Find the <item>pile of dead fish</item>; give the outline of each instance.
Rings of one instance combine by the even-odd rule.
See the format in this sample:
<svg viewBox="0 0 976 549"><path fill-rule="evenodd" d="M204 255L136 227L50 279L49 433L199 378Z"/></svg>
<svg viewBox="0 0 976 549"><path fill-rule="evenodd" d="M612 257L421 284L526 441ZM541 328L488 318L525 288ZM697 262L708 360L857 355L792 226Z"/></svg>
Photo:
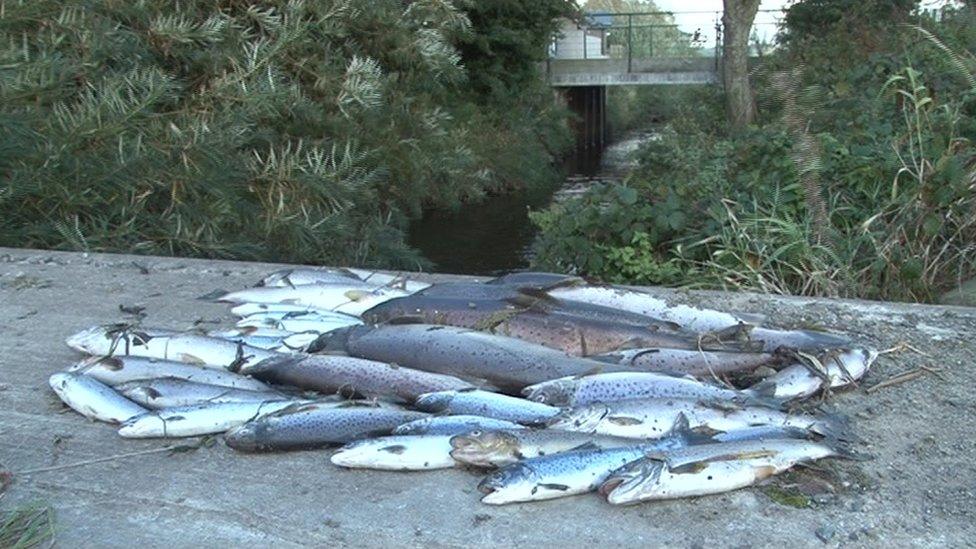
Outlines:
<svg viewBox="0 0 976 549"><path fill-rule="evenodd" d="M763 325L763 318L673 303L642 291L588 283L575 277L543 273L515 273L483 283L428 284L393 275L352 270L297 269L273 273L254 287L219 295L240 319L234 329L207 333L182 332L127 325L96 326L68 338L68 346L93 356L50 378L51 387L69 407L90 418L118 424L121 437L192 437L222 433L227 445L241 452L271 452L343 445L330 458L341 467L406 471L462 467L494 469L479 485L485 503L496 504L553 498L598 490L613 505L717 493L748 486L800 463L828 457L851 457L852 434L845 420L819 411L811 398L857 382L878 355L870 349L853 348L845 337L822 332L778 329Z"/></svg>

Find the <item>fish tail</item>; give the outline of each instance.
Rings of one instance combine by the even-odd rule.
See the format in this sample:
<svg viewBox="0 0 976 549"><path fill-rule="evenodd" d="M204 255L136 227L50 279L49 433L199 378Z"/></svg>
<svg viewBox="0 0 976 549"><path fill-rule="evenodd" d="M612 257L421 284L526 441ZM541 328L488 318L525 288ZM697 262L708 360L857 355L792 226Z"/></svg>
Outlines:
<svg viewBox="0 0 976 549"><path fill-rule="evenodd" d="M855 442L861 440L853 431L847 417L837 414L824 414L817 419L809 428L810 431L822 437L826 440L837 441Z"/></svg>
<svg viewBox="0 0 976 549"><path fill-rule="evenodd" d="M866 461L872 459L869 455L854 449L850 441L827 437L820 441L831 449L834 457L842 459L857 461Z"/></svg>

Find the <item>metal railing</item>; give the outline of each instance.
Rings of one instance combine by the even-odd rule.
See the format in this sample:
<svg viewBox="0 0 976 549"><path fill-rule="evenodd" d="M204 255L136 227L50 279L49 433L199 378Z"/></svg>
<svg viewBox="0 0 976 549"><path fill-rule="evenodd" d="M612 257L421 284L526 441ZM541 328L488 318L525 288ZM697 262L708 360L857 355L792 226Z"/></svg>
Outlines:
<svg viewBox="0 0 976 549"><path fill-rule="evenodd" d="M627 59L627 72L633 71L633 60L720 56L722 45L721 11L685 11L681 12L594 12L585 14L579 21L564 27L562 35L555 39L550 49L550 59L581 59L586 60L609 59ZM771 49L783 12L779 10L760 10L753 26L753 38L749 41L754 55L761 55Z"/></svg>

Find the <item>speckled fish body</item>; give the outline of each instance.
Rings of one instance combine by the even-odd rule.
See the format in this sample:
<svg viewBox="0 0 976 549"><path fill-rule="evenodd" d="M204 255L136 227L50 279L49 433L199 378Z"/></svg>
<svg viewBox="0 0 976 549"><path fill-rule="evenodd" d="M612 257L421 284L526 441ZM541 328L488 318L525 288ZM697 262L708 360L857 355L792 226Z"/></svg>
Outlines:
<svg viewBox="0 0 976 549"><path fill-rule="evenodd" d="M631 504L643 501L699 496L726 492L751 485L770 476L786 470L796 464L834 456L845 456L845 452L828 443L799 439L766 439L699 445L656 452L626 465L609 475L599 489L611 504Z"/></svg>
<svg viewBox="0 0 976 549"><path fill-rule="evenodd" d="M221 386L198 383L174 378L155 379L131 381L116 386L115 389L131 400L149 409L159 409L191 406L209 403L240 402L260 402L276 400L285 400L289 397L274 391L258 391L237 389Z"/></svg>
<svg viewBox="0 0 976 549"><path fill-rule="evenodd" d="M255 379L228 371L177 362L134 356L114 356L110 357L94 357L80 362L70 368L72 372L83 373L104 383L113 386L130 381L161 378L175 378L194 382L248 390L266 391L270 389L267 385Z"/></svg>
<svg viewBox="0 0 976 549"><path fill-rule="evenodd" d="M599 402L610 402L638 398L663 398L668 397L713 400L727 400L737 402L747 402L756 398L750 394L719 387L687 377L679 377L662 374L641 372L630 373L622 372L610 372L577 377L569 377L557 379L526 387L522 392L528 399L554 406L569 407L582 406Z"/></svg>
<svg viewBox="0 0 976 549"><path fill-rule="evenodd" d="M435 416L414 421L401 425L394 429L393 434L398 435L454 435L466 433L477 430L501 430L522 429L526 427L513 422L480 416L470 415L452 415L448 416Z"/></svg>
<svg viewBox="0 0 976 549"><path fill-rule="evenodd" d="M380 407L323 405L314 403L294 406L249 422L226 434L225 440L229 446L237 450L251 452L308 449L350 442L359 439L387 435L397 426L410 421L427 417L424 413Z"/></svg>
<svg viewBox="0 0 976 549"><path fill-rule="evenodd" d="M527 385L555 378L586 373L601 369L605 364L583 358L571 356L557 350L511 338L460 328L422 324L371 327L356 327L326 335L328 340L335 340L337 345L351 355L423 370L477 380L484 380L504 390L517 391Z"/></svg>
<svg viewBox="0 0 976 549"><path fill-rule="evenodd" d="M67 342L70 347L93 355L108 356L128 355L175 361L220 369L237 368L244 365L276 356L278 353L218 338L192 333L175 333L163 330L147 330L118 326L97 326L78 333L70 337Z"/></svg>
<svg viewBox="0 0 976 549"><path fill-rule="evenodd" d="M481 501L488 504L500 504L557 498L595 491L612 472L632 461L639 459L645 455L647 450L638 445L621 448L572 451L524 460L501 468L488 475L477 487L485 495Z"/></svg>
<svg viewBox="0 0 976 549"><path fill-rule="evenodd" d="M691 429L714 431L733 431L759 425L765 425L803 429L830 436L842 436L845 428L840 418L789 413L761 406L741 406L728 402L707 402L690 399L668 398L653 399L634 399L605 403L597 403L567 410L552 420L548 425L552 428L645 439L654 439L668 435L679 420L686 421Z"/></svg>
<svg viewBox="0 0 976 549"><path fill-rule="evenodd" d="M145 408L119 394L110 387L91 377L80 374L67 372L53 374L49 379L49 385L62 401L72 409L90 419L116 424L121 423L147 412Z"/></svg>
<svg viewBox="0 0 976 549"><path fill-rule="evenodd" d="M360 468L384 470L411 471L433 470L453 467L458 464L451 456L450 435L400 435L367 439L351 442L345 445L332 455L331 462L336 465L349 468Z"/></svg>
<svg viewBox="0 0 976 549"><path fill-rule="evenodd" d="M483 300L461 299L453 297L433 296L416 294L386 301L362 313L362 320L373 325L394 321L403 322L409 320L413 322L476 329L486 329L496 324L499 319L519 311L520 307L504 301L496 300Z"/></svg>
<svg viewBox="0 0 976 549"><path fill-rule="evenodd" d="M663 348L634 348L592 357L595 359L618 365L628 366L637 371L646 371L669 372L699 377L750 372L761 366L771 366L778 365L784 360L781 356L771 353L740 352L732 351L712 351Z"/></svg>
<svg viewBox="0 0 976 549"><path fill-rule="evenodd" d="M523 460L580 449L601 449L631 447L640 442L633 439L576 432L547 429L521 429L517 430L498 430L478 431L457 435L451 438L451 457L464 464L480 467L499 467Z"/></svg>
<svg viewBox="0 0 976 549"><path fill-rule="evenodd" d="M248 402L210 403L185 407L169 408L152 412L135 417L122 424L118 434L127 438L173 438L198 436L223 432L269 413L294 405L295 401L278 401Z"/></svg>
<svg viewBox="0 0 976 549"><path fill-rule="evenodd" d="M380 397L412 402L422 394L439 391L473 388L472 384L452 376L438 374L366 359L342 356L316 355L296 355L278 357L250 366L241 372L264 381L327 393L340 393L350 395L358 395L369 398Z"/></svg>
<svg viewBox="0 0 976 549"><path fill-rule="evenodd" d="M559 413L559 409L548 405L502 394L481 390L469 390L445 391L425 394L418 397L415 404L418 409L434 413L454 415L476 415L524 424L542 424Z"/></svg>

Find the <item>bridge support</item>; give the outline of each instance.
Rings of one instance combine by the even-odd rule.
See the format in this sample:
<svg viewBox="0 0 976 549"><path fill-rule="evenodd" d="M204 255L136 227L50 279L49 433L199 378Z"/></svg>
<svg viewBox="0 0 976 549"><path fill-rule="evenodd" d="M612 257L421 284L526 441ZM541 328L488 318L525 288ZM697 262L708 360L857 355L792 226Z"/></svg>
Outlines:
<svg viewBox="0 0 976 549"><path fill-rule="evenodd" d="M577 116L574 126L577 150L588 150L592 149L601 150L605 146L607 138L606 108L607 90L606 86L577 86L560 89L568 108Z"/></svg>

